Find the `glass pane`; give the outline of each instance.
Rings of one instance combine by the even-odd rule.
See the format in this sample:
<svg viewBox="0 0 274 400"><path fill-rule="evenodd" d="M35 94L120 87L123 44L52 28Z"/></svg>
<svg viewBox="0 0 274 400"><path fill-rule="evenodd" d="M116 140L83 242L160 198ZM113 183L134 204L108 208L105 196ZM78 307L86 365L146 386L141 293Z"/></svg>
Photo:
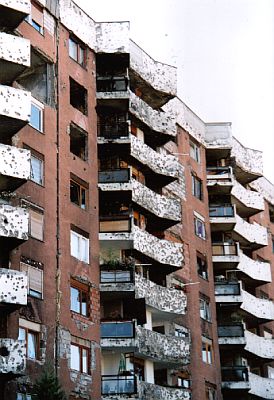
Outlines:
<svg viewBox="0 0 274 400"><path fill-rule="evenodd" d="M71 310L76 312L79 313L80 313L80 291L78 289L71 287Z"/></svg>
<svg viewBox="0 0 274 400"><path fill-rule="evenodd" d="M84 66L85 60L85 50L81 47L79 45L79 63L83 66Z"/></svg>
<svg viewBox="0 0 274 400"><path fill-rule="evenodd" d="M79 258L79 238L77 234L75 232L71 231L71 255L77 258Z"/></svg>
<svg viewBox="0 0 274 400"><path fill-rule="evenodd" d="M69 39L69 56L75 60L77 61L77 44L71 39Z"/></svg>
<svg viewBox="0 0 274 400"><path fill-rule="evenodd" d="M82 349L82 372L84 373L88 373L88 350L86 349Z"/></svg>
<svg viewBox="0 0 274 400"><path fill-rule="evenodd" d="M203 362L207 362L207 352L205 347L204 346L206 345L203 345L202 354L202 358Z"/></svg>
<svg viewBox="0 0 274 400"><path fill-rule="evenodd" d="M35 334L30 332L28 332L28 341L27 356L28 358L35 359L37 358L36 351L36 339L37 339Z"/></svg>
<svg viewBox="0 0 274 400"><path fill-rule="evenodd" d="M81 314L85 316L88 316L88 293L87 293L83 291L82 292L82 305Z"/></svg>
<svg viewBox="0 0 274 400"><path fill-rule="evenodd" d="M80 259L85 262L88 263L89 261L89 239L82 237L81 240L81 257Z"/></svg>
<svg viewBox="0 0 274 400"><path fill-rule="evenodd" d="M42 184L42 177L43 171L42 164L42 160L39 159L35 157L31 156L31 180L39 184Z"/></svg>
<svg viewBox="0 0 274 400"><path fill-rule="evenodd" d="M75 370L80 371L80 348L78 346L72 345L71 346L71 362L70 367Z"/></svg>
<svg viewBox="0 0 274 400"><path fill-rule="evenodd" d="M42 126L41 122L42 110L34 104L32 102L31 106L31 110L30 125L36 129L40 131L42 131Z"/></svg>
<svg viewBox="0 0 274 400"><path fill-rule="evenodd" d="M23 394L19 393L17 393L17 395L16 400L23 400Z"/></svg>
<svg viewBox="0 0 274 400"><path fill-rule="evenodd" d="M26 332L24 328L20 328L19 326L19 331L18 340L26 340Z"/></svg>

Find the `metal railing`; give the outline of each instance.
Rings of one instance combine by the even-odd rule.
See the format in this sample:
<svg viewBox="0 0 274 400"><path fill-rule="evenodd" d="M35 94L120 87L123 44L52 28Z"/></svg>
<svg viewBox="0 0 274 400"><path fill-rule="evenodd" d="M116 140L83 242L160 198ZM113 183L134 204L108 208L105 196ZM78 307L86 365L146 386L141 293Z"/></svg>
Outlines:
<svg viewBox="0 0 274 400"><path fill-rule="evenodd" d="M109 170L103 171L99 171L99 174L98 179L99 183L124 183L129 182L130 178L130 169L128 168L122 168L124 169Z"/></svg>
<svg viewBox="0 0 274 400"><path fill-rule="evenodd" d="M119 270L119 266L118 265L116 270L108 270L107 265L103 267L106 269L101 269L100 274L100 282L103 283L133 283L134 281L134 277L133 270Z"/></svg>
<svg viewBox="0 0 274 400"><path fill-rule="evenodd" d="M135 376L131 375L102 375L101 379L102 389L102 395L108 395L115 394L113 395L126 394L132 394L137 393L137 381Z"/></svg>
<svg viewBox="0 0 274 400"><path fill-rule="evenodd" d="M210 205L209 210L209 216L212 217L234 217L235 214L233 205L229 204L225 204L227 205Z"/></svg>
<svg viewBox="0 0 274 400"><path fill-rule="evenodd" d="M216 175L216 176L220 175L224 175L231 174L231 167L226 166L226 167L206 167L207 175L212 175L212 176Z"/></svg>
<svg viewBox="0 0 274 400"><path fill-rule="evenodd" d="M108 75L110 76L98 76L96 80L97 93L98 92L118 92L127 91L128 87L128 78L125 76L112 76Z"/></svg>
<svg viewBox="0 0 274 400"><path fill-rule="evenodd" d="M218 337L244 337L244 328L242 324L240 323L236 324L232 324L222 325L218 326Z"/></svg>
<svg viewBox="0 0 274 400"><path fill-rule="evenodd" d="M218 283L220 282L215 282L215 295L240 295L241 291L240 284L239 282L226 282Z"/></svg>
<svg viewBox="0 0 274 400"><path fill-rule="evenodd" d="M128 137L129 135L129 126L127 122L117 122L115 123L98 123L97 126L97 133L98 137L101 137L109 139L114 139L122 137Z"/></svg>
<svg viewBox="0 0 274 400"><path fill-rule="evenodd" d="M225 255L231 256L238 255L238 247L236 243L216 243L216 242L212 244L212 255L215 256L227 256Z"/></svg>
<svg viewBox="0 0 274 400"><path fill-rule="evenodd" d="M101 322L101 338L133 338L135 333L134 326L134 322L130 321L112 321L108 322Z"/></svg>
<svg viewBox="0 0 274 400"><path fill-rule="evenodd" d="M104 216L100 216L99 220L99 232L103 233L120 232L130 232L131 230L131 224L132 218L128 215L118 215L114 214L112 215Z"/></svg>
<svg viewBox="0 0 274 400"><path fill-rule="evenodd" d="M222 374L222 380L227 382L232 381L230 382L248 381L248 368L245 366L232 366L230 367L223 367L221 368Z"/></svg>

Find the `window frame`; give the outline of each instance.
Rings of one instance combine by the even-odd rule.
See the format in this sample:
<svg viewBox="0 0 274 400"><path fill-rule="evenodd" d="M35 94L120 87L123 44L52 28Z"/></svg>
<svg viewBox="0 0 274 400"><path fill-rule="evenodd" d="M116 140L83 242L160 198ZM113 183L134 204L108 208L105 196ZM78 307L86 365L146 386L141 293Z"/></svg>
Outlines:
<svg viewBox="0 0 274 400"><path fill-rule="evenodd" d="M200 146L199 146L194 142L190 140L189 142L190 150L189 155L190 153L190 157L198 163L200 164L201 162Z"/></svg>
<svg viewBox="0 0 274 400"><path fill-rule="evenodd" d="M197 252L196 255L196 263L198 276L205 280L208 280L208 266L207 259ZM201 266L198 261L198 260L201 260Z"/></svg>
<svg viewBox="0 0 274 400"><path fill-rule="evenodd" d="M22 339L26 341L26 355L27 359L35 360L39 360L40 358L40 345L39 347L40 339L40 334L39 332L24 326L21 326L19 323L18 340L20 340L20 329L24 331L25 339ZM34 348L35 352L35 358L29 357L29 346L28 348L29 342L29 334L31 334L34 336L35 340L35 344Z"/></svg>
<svg viewBox="0 0 274 400"><path fill-rule="evenodd" d="M203 181L194 174L192 172L191 176L192 188L192 195L196 198L202 201L203 201Z"/></svg>
<svg viewBox="0 0 274 400"><path fill-rule="evenodd" d="M43 292L44 276L43 278L44 273L43 269L39 268L36 267L30 264L28 264L22 261L20 261L20 270L23 271L27 272L28 280L28 295L34 298L40 299L43 300ZM31 287L31 281L30 274L30 270L33 270L40 271L41 275L41 291L38 292L38 291L32 288ZM40 294L40 297L39 295L35 295L35 293Z"/></svg>
<svg viewBox="0 0 274 400"><path fill-rule="evenodd" d="M72 279L70 283L70 311L86 318L90 318L90 290L88 286L84 284ZM80 305L80 310L79 312L73 309L72 306L72 302L71 289L75 289L79 291L80 297L79 303ZM86 304L86 313L83 313L82 304L83 293L85 293L87 301Z"/></svg>
<svg viewBox="0 0 274 400"><path fill-rule="evenodd" d="M44 158L39 156L31 151L31 175L30 180L34 183L35 183L40 186L44 186ZM34 179L33 168L32 159L38 160L40 163L39 179L38 181Z"/></svg>
<svg viewBox="0 0 274 400"><path fill-rule="evenodd" d="M194 214L194 227L195 235L200 238L204 240L206 240L206 230L205 221L203 220L198 216ZM199 233L199 229L200 230L198 225L199 223L202 228L202 233Z"/></svg>
<svg viewBox="0 0 274 400"><path fill-rule="evenodd" d="M200 318L208 322L212 322L212 318L211 307L210 299L208 299L201 295L199 298L199 306Z"/></svg>
<svg viewBox="0 0 274 400"><path fill-rule="evenodd" d="M39 126L37 126L31 123L31 116L30 119L29 125L37 131L41 133L45 132L44 131L44 107L43 103L39 102L39 101L32 97L31 100L31 106L35 107L39 112L39 117L40 121L39 122ZM31 114L32 116L32 113Z"/></svg>
<svg viewBox="0 0 274 400"><path fill-rule="evenodd" d="M44 210L40 209L37 208L37 207L30 205L29 208L29 212L30 216L29 221L29 236L34 239L38 240L42 242L44 241ZM41 237L34 236L33 232L32 231L32 218L33 214L31 213L36 213L36 214L41 216L42 218L42 222L41 229L42 233Z"/></svg>
<svg viewBox="0 0 274 400"><path fill-rule="evenodd" d="M213 343L211 339L206 338L202 336L202 361L207 364L210 365L214 364L213 363L214 358L213 357Z"/></svg>
<svg viewBox="0 0 274 400"><path fill-rule="evenodd" d="M68 41L68 46L69 52L68 50L69 57L80 65L81 67L86 68L87 50L86 46L83 44L73 36L70 35ZM71 52L71 46L72 42L76 47L76 58L74 57L73 56ZM81 50L83 53L83 60L81 63Z"/></svg>
<svg viewBox="0 0 274 400"><path fill-rule="evenodd" d="M89 347L78 344L72 341L70 344L70 358L71 356L70 362L70 369L76 371L77 371L82 374L92 375L91 374L90 362L91 358L90 349ZM77 369L72 368L72 357L71 357L72 352L71 350L72 346L77 347L79 350L79 366L80 366L79 370ZM87 364L86 366L87 372L84 371L83 366L83 351L84 349L87 353Z"/></svg>
<svg viewBox="0 0 274 400"><path fill-rule="evenodd" d="M88 184L80 183L79 180L72 176L71 175L70 182L70 201L77 206L83 210L87 211L88 209ZM78 199L78 203L74 201L72 201L72 185L79 187ZM84 193L84 205L83 207L82 200L83 199L82 195Z"/></svg>
<svg viewBox="0 0 274 400"><path fill-rule="evenodd" d="M77 232L71 228L70 231L70 255L75 258L87 264L89 264L89 258L90 260L89 254L90 256L89 246L90 244L89 237L87 237ZM74 235L76 236L78 240L78 244L77 255L73 254L72 239L72 235ZM87 242L86 243L87 254L83 253L82 242L83 240ZM86 257L87 255L87 259Z"/></svg>

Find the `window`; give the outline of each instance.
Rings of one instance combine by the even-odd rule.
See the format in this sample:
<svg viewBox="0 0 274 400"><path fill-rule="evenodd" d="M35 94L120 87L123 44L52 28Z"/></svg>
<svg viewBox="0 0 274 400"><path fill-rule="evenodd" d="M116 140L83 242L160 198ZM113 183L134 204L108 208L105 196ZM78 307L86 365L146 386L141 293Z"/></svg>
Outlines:
<svg viewBox="0 0 274 400"><path fill-rule="evenodd" d="M87 209L87 187L79 183L74 180L71 180L70 183L70 198L71 202L75 204L84 210Z"/></svg>
<svg viewBox="0 0 274 400"><path fill-rule="evenodd" d="M44 162L42 158L37 157L37 156L32 154L31 157L31 180L36 183L40 185L43 185L44 181L44 175L43 177L44 171L43 173L44 167Z"/></svg>
<svg viewBox="0 0 274 400"><path fill-rule="evenodd" d="M196 236L200 237L200 238L205 240L206 238L206 233L204 220L202 219L203 217L195 215L194 217L194 221L195 231Z"/></svg>
<svg viewBox="0 0 274 400"><path fill-rule="evenodd" d="M70 231L70 235L71 255L74 257L84 262L89 263L89 239L86 237L72 230Z"/></svg>
<svg viewBox="0 0 274 400"><path fill-rule="evenodd" d="M89 362L90 358L90 353L89 348L76 344L72 343L71 346L71 361L70 365L71 369L78 371L82 373L90 374Z"/></svg>
<svg viewBox="0 0 274 400"><path fill-rule="evenodd" d="M194 159L196 162L200 163L200 149L195 143L190 141L190 157Z"/></svg>
<svg viewBox="0 0 274 400"><path fill-rule="evenodd" d="M213 353L212 344L212 340L204 337L202 337L202 361L208 364L212 364L213 360Z"/></svg>
<svg viewBox="0 0 274 400"><path fill-rule="evenodd" d="M71 78L70 79L70 104L84 114L87 115L87 90L81 85Z"/></svg>
<svg viewBox="0 0 274 400"><path fill-rule="evenodd" d="M269 212L269 218L271 223L274 223L274 206L269 203L268 202Z"/></svg>
<svg viewBox="0 0 274 400"><path fill-rule="evenodd" d="M31 14L26 17L26 21L32 25L34 29L38 31L39 33L43 34L43 27L44 23L43 18L43 9L36 4L32 3L31 6Z"/></svg>
<svg viewBox="0 0 274 400"><path fill-rule="evenodd" d="M272 236L272 253L274 253L274 239Z"/></svg>
<svg viewBox="0 0 274 400"><path fill-rule="evenodd" d="M19 333L18 340L22 340L26 341L26 352L27 358L36 360L39 359L39 331L33 330L27 326L28 324L39 327L39 325L25 320L20 319L19 322ZM23 323L24 326L20 326L20 320L22 324Z"/></svg>
<svg viewBox="0 0 274 400"><path fill-rule="evenodd" d="M205 320L210 322L211 321L211 317L210 302L208 298L202 297L201 297L199 301L200 305L200 317Z"/></svg>
<svg viewBox="0 0 274 400"><path fill-rule="evenodd" d="M29 123L32 127L41 132L43 132L43 114L44 108L43 104L37 101L36 99L32 98L31 103L31 112L30 121Z"/></svg>
<svg viewBox="0 0 274 400"><path fill-rule="evenodd" d="M202 180L201 180L194 175L192 173L192 195L201 200L203 199L203 195Z"/></svg>
<svg viewBox="0 0 274 400"><path fill-rule="evenodd" d="M18 393L17 392L16 400L31 400L32 398L30 394Z"/></svg>
<svg viewBox="0 0 274 400"><path fill-rule="evenodd" d="M43 270L28 264L21 262L20 265L20 270L23 271L27 272L28 278L28 293L30 296L42 299L43 297Z"/></svg>
<svg viewBox="0 0 274 400"><path fill-rule="evenodd" d="M44 237L44 219L43 210L30 207L29 211L30 215L29 226L29 233L31 237L37 239L41 241L43 241Z"/></svg>
<svg viewBox="0 0 274 400"><path fill-rule="evenodd" d="M216 394L216 389L210 386L206 386L206 400L215 400L217 399Z"/></svg>
<svg viewBox="0 0 274 400"><path fill-rule="evenodd" d="M80 128L73 124L71 124L70 127L70 152L85 161L87 160L87 133Z"/></svg>
<svg viewBox="0 0 274 400"><path fill-rule="evenodd" d="M70 37L69 40L69 56L74 60L84 67L85 66L86 58L86 50L83 44L82 46L78 41L73 38Z"/></svg>
<svg viewBox="0 0 274 400"><path fill-rule="evenodd" d="M70 299L71 297L70 309L75 312L82 315L87 317L89 314L89 287L76 281L72 281L71 283L70 290Z"/></svg>
<svg viewBox="0 0 274 400"><path fill-rule="evenodd" d="M201 255L199 254L197 254L197 259L196 257L197 263L197 269L198 275L202 277L202 278L207 280L208 278L208 272L206 259Z"/></svg>

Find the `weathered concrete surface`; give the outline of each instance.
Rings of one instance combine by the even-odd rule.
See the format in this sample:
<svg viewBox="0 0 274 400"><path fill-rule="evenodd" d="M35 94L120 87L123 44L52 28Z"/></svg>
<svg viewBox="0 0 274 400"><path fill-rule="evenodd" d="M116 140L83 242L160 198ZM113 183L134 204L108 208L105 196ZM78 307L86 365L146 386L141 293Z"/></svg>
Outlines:
<svg viewBox="0 0 274 400"><path fill-rule="evenodd" d="M252 149L245 147L237 140L233 137L232 145L231 156L235 158L236 165L244 171L254 175L259 176L263 175L263 165L262 152L257 150Z"/></svg>
<svg viewBox="0 0 274 400"><path fill-rule="evenodd" d="M9 373L16 374L20 374L24 372L26 365L26 342L21 340L5 339L0 339L0 348L1 354L8 354L6 355L0 355L0 373L6 374Z"/></svg>
<svg viewBox="0 0 274 400"><path fill-rule="evenodd" d="M190 400L191 398L191 394L188 390L181 388L174 388L161 386L153 384L146 382L139 382L139 399L142 400Z"/></svg>
<svg viewBox="0 0 274 400"><path fill-rule="evenodd" d="M231 195L235 198L235 200L241 203L244 207L249 208L255 212L263 211L265 207L264 206L264 200L263 196L259 193L247 189L234 179Z"/></svg>
<svg viewBox="0 0 274 400"><path fill-rule="evenodd" d="M257 396L262 399L266 399L273 400L274 398L274 379L266 378L260 376L249 372L249 380L251 388L249 392L249 393Z"/></svg>
<svg viewBox="0 0 274 400"><path fill-rule="evenodd" d="M0 0L0 30L4 29L3 28L11 31L15 29L20 23L31 11L31 4L30 0Z"/></svg>
<svg viewBox="0 0 274 400"><path fill-rule="evenodd" d="M222 123L206 123L205 126L205 135L206 147L209 148L226 148L230 149L232 146L232 134L231 123L229 122L226 122Z"/></svg>
<svg viewBox="0 0 274 400"><path fill-rule="evenodd" d="M227 188L226 192L230 192L231 189L233 185L233 174L232 169L230 166L226 174L224 172L220 170L220 173L215 173L213 169L211 174L210 171L207 171L207 185L209 191L211 187L212 188L218 190L222 190L222 188Z"/></svg>
<svg viewBox="0 0 274 400"><path fill-rule="evenodd" d="M96 95L97 100L111 100L109 99L116 100L126 100L130 99L131 95L131 93L129 89L123 91L101 92L97 92Z"/></svg>
<svg viewBox="0 0 274 400"><path fill-rule="evenodd" d="M150 147L145 144L140 140L134 136L130 134L131 144L131 155L143 164L148 166L152 170L158 174L167 176L177 178L179 174L179 164L178 159L174 156L161 153L157 152Z"/></svg>
<svg viewBox="0 0 274 400"><path fill-rule="evenodd" d="M251 223L250 223L246 221L238 215L236 215L236 224L233 231L247 242L251 244L255 244L259 246L267 246L268 244L268 240L267 229L263 226L262 226L255 222Z"/></svg>
<svg viewBox="0 0 274 400"><path fill-rule="evenodd" d="M104 22L95 24L96 38L96 52L103 53L129 53L130 49L129 48L129 35L130 23L126 21L127 22L121 21L123 22Z"/></svg>
<svg viewBox="0 0 274 400"><path fill-rule="evenodd" d="M14 11L16 11L20 12L24 14L30 14L31 6L30 0L0 0L0 7L4 7L9 8L11 13Z"/></svg>
<svg viewBox="0 0 274 400"><path fill-rule="evenodd" d="M240 256L239 263L236 268L241 271L253 279L256 280L268 283L272 282L271 271L271 267L270 263L251 259L251 258L247 256L242 252L240 252Z"/></svg>
<svg viewBox="0 0 274 400"><path fill-rule="evenodd" d="M17 180L22 180L22 184L26 180L30 179L31 173L30 151L28 150L0 144L0 190L7 190L9 187L9 183L5 183L14 177Z"/></svg>
<svg viewBox="0 0 274 400"><path fill-rule="evenodd" d="M29 213L27 209L19 207L15 207L8 205L0 205L0 236L4 237L15 238L21 240L28 240L28 231Z"/></svg>
<svg viewBox="0 0 274 400"><path fill-rule="evenodd" d="M183 200L187 199L186 198L186 190L185 171L184 166L178 163L179 164L178 173L178 178L176 181L172 182L166 186L163 190L163 194L167 193L166 192L166 191L171 193L177 197Z"/></svg>
<svg viewBox="0 0 274 400"><path fill-rule="evenodd" d="M267 359L274 359L274 340L272 339L259 336L247 330L245 330L245 335L246 343L245 350L246 350L254 354L259 357ZM273 387L274 389L274 384Z"/></svg>
<svg viewBox="0 0 274 400"><path fill-rule="evenodd" d="M0 268L0 303L27 305L27 298L28 282L27 273L9 269Z"/></svg>
<svg viewBox="0 0 274 400"><path fill-rule="evenodd" d="M166 219L179 222L181 219L181 205L179 201L175 199L160 195L153 191L148 188L134 179L132 179L132 200L139 205L152 213L160 218Z"/></svg>
<svg viewBox="0 0 274 400"><path fill-rule="evenodd" d="M241 309L253 315L258 318L270 320L274 320L274 304L271 300L258 298L243 290L242 291L242 300Z"/></svg>
<svg viewBox="0 0 274 400"><path fill-rule="evenodd" d="M17 76L24 71L25 68L30 66L30 41L26 39L12 35L0 32L0 83L4 84L9 83L16 79Z"/></svg>
<svg viewBox="0 0 274 400"><path fill-rule="evenodd" d="M164 312L173 313L184 315L186 311L187 302L187 298L185 293L179 290L165 287L158 285L151 281L143 277L139 274L135 274L135 298L145 298L146 304L151 307Z"/></svg>
<svg viewBox="0 0 274 400"><path fill-rule="evenodd" d="M274 187L273 183L268 180L264 177L262 177L250 183L251 188L252 188L259 192L270 204L274 205Z"/></svg>

